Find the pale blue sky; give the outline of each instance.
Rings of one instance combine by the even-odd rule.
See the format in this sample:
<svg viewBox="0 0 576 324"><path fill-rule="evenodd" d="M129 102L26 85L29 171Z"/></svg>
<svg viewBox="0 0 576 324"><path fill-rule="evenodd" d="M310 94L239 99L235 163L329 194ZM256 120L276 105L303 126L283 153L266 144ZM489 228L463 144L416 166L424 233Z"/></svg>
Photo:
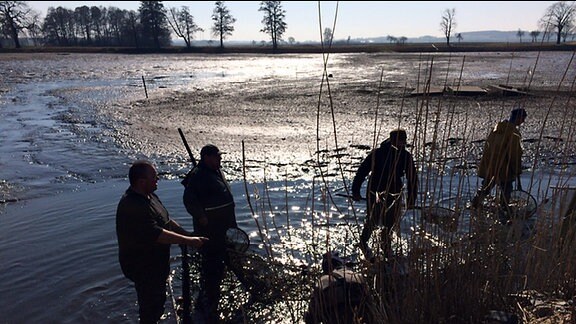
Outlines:
<svg viewBox="0 0 576 324"><path fill-rule="evenodd" d="M287 29L283 38L293 37L297 41L320 41L320 31L327 27L333 29L335 39L360 38L383 36L406 37L433 36L442 37L440 26L441 16L445 9L455 8L456 33L463 32L493 30L506 31L516 31L520 29L526 32L537 30L539 20L543 15L547 8L558 1L353 1L283 1L282 5L286 13ZM260 1L229 1L224 2L236 20L234 33L228 40L258 41L270 39L268 35L261 32L263 13L259 11ZM195 34L195 39L202 40L215 39L210 32L212 22L211 17L215 1L163 1L165 8L188 6L197 24L206 31ZM91 1L87 2L75 1L56 2L50 1L27 1L31 7L41 12L44 17L49 6L71 9L85 5L90 6L117 7L123 9L138 10L140 1ZM334 14L338 3L338 15Z"/></svg>

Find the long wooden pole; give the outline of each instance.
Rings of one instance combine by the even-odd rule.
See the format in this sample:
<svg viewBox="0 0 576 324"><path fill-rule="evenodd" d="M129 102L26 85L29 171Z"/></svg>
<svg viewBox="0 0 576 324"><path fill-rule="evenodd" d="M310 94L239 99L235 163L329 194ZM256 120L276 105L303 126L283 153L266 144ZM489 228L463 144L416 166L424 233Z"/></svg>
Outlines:
<svg viewBox="0 0 576 324"><path fill-rule="evenodd" d="M146 84L144 76L142 74L142 79L145 92L146 99L148 99L148 96Z"/></svg>
<svg viewBox="0 0 576 324"><path fill-rule="evenodd" d="M197 163L188 144L183 132L180 127L179 129L178 127L178 131L184 144L188 154L194 168L197 164Z"/></svg>
<svg viewBox="0 0 576 324"><path fill-rule="evenodd" d="M183 309L183 317L182 322L186 324L192 323L191 314L191 306L190 283L190 270L188 256L188 250L187 245L180 245L182 257L182 287ZM179 127L178 131L189 155L191 161L194 167L195 167L197 163L187 142L183 132Z"/></svg>

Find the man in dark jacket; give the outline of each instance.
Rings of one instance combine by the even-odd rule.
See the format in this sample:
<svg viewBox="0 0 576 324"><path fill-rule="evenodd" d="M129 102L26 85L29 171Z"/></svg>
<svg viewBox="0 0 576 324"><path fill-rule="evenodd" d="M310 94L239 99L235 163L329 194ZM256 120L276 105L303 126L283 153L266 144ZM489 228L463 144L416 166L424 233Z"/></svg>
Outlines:
<svg viewBox="0 0 576 324"><path fill-rule="evenodd" d="M199 248L207 239L203 237L191 237L189 233L173 220L169 216L168 212L154 192L157 188L157 172L154 166L148 161L137 161L129 168L129 176L130 186L122 197L117 207L116 220L116 229L119 251L119 260L122 271L126 278L134 282L138 299L140 323L155 323L159 321L164 311L164 306L166 298L166 282L170 269L170 244L177 244L188 245Z"/></svg>
<svg viewBox="0 0 576 324"><path fill-rule="evenodd" d="M199 163L188 174L183 182L185 189L183 197L184 204L188 212L192 215L194 229L197 234L208 237L209 241L200 251L202 256L201 269L201 287L196 306L197 311L204 317L204 321L211 323L219 323L218 306L220 295L220 287L224 274L226 264L229 264L229 258L226 248L226 231L230 228L237 227L235 212L235 203L229 186L221 169L221 153L216 146L209 144L201 149Z"/></svg>
<svg viewBox="0 0 576 324"><path fill-rule="evenodd" d="M359 201L361 197L360 191L365 178L370 174L366 193L367 207L367 215L360 239L360 247L366 258L372 261L373 257L372 251L368 246L368 241L376 225L380 223L384 226L382 241L382 246L386 254L390 256L391 250L390 236L394 226L400 218L402 203L402 190L404 186L402 178L405 176L407 180L407 209L414 208L417 192L417 186L418 180L415 166L412 155L405 149L407 138L406 131L402 129L397 129L390 132L389 138L381 143L380 147L372 151L363 161L357 171L352 184L352 193L354 201Z"/></svg>

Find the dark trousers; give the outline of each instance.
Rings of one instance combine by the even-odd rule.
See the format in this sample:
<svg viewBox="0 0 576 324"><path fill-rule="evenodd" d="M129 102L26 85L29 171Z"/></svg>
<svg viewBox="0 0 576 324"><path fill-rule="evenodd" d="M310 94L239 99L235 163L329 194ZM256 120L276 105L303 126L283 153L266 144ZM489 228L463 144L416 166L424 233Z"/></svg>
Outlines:
<svg viewBox="0 0 576 324"><path fill-rule="evenodd" d="M473 200L473 205L474 203L476 208L485 198L491 192L494 187L498 187L500 194L500 201L501 207L503 207L505 211L508 211L508 205L510 201L511 194L513 190L513 181L507 181L497 182L492 178L490 179L483 179L482 184L476 195Z"/></svg>
<svg viewBox="0 0 576 324"><path fill-rule="evenodd" d="M144 324L157 323L160 319L164 312L164 307L166 299L166 279L161 276L144 276L134 281L138 299L139 309L139 315L140 319L139 323Z"/></svg>
<svg viewBox="0 0 576 324"><path fill-rule="evenodd" d="M200 289L196 305L196 311L200 314L202 319L207 323L211 324L220 322L219 311L219 303L221 295L221 286L225 273L226 269L231 269L237 278L247 291L252 292L248 283L242 271L242 267L237 264L231 264L228 252L223 244L217 244L213 245L208 245L200 251L201 257L200 280Z"/></svg>
<svg viewBox="0 0 576 324"><path fill-rule="evenodd" d="M201 250L200 286L199 296L196 305L196 309L202 316L205 322L210 324L219 322L219 313L218 309L220 297L220 286L224 277L227 258L227 252L224 245L218 243L217 246L208 246Z"/></svg>
<svg viewBox="0 0 576 324"><path fill-rule="evenodd" d="M367 258L371 257L368 247L368 242L376 226L381 224L384 228L382 232L381 243L382 251L388 255L391 251L391 241L390 236L394 226L398 220L401 212L401 200L399 194L387 194L377 200L376 195L370 194L368 198L367 213L365 220L363 229L360 238L360 247Z"/></svg>

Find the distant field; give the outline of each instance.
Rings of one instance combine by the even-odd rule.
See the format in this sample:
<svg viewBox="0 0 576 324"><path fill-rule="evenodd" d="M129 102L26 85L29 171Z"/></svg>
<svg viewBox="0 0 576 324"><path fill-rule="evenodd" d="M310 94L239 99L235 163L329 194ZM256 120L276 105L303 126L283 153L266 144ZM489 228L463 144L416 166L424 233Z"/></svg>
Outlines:
<svg viewBox="0 0 576 324"><path fill-rule="evenodd" d="M488 43L476 43L454 43L448 46L444 43L412 43L399 45L395 44L365 44L324 46L318 45L284 45L275 50L268 46L226 46L222 49L214 46L200 47L170 47L158 49L146 48L111 47L27 47L19 49L9 48L0 48L0 53L26 53L39 52L102 53L136 54L147 53L325 53L386 52L412 53L429 52L509 52L532 51L576 51L576 42L562 44L540 43L506 43L502 42Z"/></svg>

